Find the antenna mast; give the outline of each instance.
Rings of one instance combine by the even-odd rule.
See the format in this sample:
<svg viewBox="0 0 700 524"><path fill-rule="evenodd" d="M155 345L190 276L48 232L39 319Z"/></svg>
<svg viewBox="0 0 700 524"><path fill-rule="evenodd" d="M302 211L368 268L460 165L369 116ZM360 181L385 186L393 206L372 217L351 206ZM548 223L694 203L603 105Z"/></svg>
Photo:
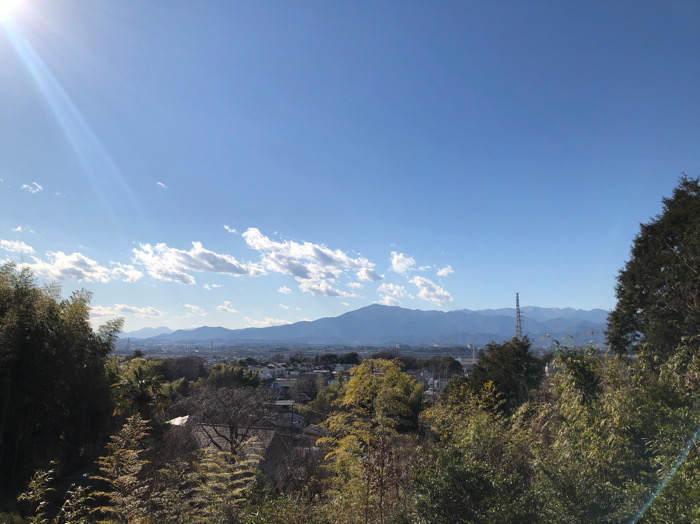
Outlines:
<svg viewBox="0 0 700 524"><path fill-rule="evenodd" d="M516 292L516 321L515 334L515 338L522 339L523 334L522 333L522 328L521 315L519 301L519 293Z"/></svg>

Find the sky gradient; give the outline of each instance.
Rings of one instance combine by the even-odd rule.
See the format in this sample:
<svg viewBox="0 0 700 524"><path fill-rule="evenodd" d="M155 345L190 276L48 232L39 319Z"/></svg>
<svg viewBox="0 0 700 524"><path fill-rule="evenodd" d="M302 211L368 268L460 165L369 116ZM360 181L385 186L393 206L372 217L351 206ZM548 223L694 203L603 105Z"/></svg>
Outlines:
<svg viewBox="0 0 700 524"><path fill-rule="evenodd" d="M624 263L639 225L661 211L661 196L669 196L682 171L697 176L700 164L700 4L696 2L315 2L63 1L23 0L0 25L0 257L30 266L43 281L59 281L65 294L80 287L93 291L94 321L125 315L128 330L161 324L177 329L201 325L258 326L334 315L376 302L423 309L473 309L512 306L516 290L526 305L613 308L615 276Z"/></svg>

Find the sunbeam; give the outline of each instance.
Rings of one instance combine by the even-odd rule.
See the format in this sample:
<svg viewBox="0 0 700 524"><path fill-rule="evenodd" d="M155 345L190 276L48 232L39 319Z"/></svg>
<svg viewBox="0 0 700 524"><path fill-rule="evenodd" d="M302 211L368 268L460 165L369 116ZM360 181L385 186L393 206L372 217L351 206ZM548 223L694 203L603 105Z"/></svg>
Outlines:
<svg viewBox="0 0 700 524"><path fill-rule="evenodd" d="M21 0L0 0L0 22L3 22L9 19L12 15L19 7L21 3Z"/></svg>
<svg viewBox="0 0 700 524"><path fill-rule="evenodd" d="M69 96L31 45L8 16L2 22L9 40L32 78L43 95L50 109L79 160L87 176L92 189L114 222L117 223L113 205L115 189L120 189L127 195L134 208L138 207L132 191L109 154Z"/></svg>
<svg viewBox="0 0 700 524"><path fill-rule="evenodd" d="M685 460L695 444L700 434L700 426L698 426L682 452L674 463L669 472L641 509L634 516L630 521L630 524L635 524L638 522L676 473Z"/></svg>

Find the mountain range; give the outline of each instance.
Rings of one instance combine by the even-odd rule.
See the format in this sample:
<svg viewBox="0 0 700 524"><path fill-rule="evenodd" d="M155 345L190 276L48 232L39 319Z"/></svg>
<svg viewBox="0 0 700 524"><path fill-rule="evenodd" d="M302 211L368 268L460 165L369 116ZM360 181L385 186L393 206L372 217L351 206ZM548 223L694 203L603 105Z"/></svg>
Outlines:
<svg viewBox="0 0 700 524"><path fill-rule="evenodd" d="M456 310L452 311L418 310L375 304L332 317L262 328L231 329L205 326L192 329L171 331L167 328L144 328L135 332L122 334L122 338L138 338L140 343L147 345L167 345L219 343L230 344L255 343L362 346L389 346L397 344L416 345L445 345L482 344L510 339L514 334L515 312L513 308L478 310ZM521 309L524 334L528 335L536 346L549 346L552 340L566 338L573 343L603 342L607 312L601 309L583 310L568 308L545 308L526 306Z"/></svg>

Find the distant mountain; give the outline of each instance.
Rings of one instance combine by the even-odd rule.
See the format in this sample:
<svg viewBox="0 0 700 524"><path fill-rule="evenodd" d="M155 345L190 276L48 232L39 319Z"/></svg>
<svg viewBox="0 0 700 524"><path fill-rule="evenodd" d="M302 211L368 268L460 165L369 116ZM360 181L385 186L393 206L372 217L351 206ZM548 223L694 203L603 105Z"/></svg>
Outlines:
<svg viewBox="0 0 700 524"><path fill-rule="evenodd" d="M141 328L141 329L129 332L125 332L121 334L120 338L124 339L125 338L143 339L152 337L164 334L169 334L173 332L173 330L164 326L156 327L157 328L149 327Z"/></svg>
<svg viewBox="0 0 700 524"><path fill-rule="evenodd" d="M513 336L515 311L511 309L487 310L478 311L462 310L451 311L417 310L374 304L342 315L278 326L262 328L251 328L232 330L220 327L202 327L165 333L147 339L141 342L154 345L222 343L257 343L331 345L355 345L388 346L397 344L418 345L460 345L468 343L484 344L494 340L507 340ZM583 310L551 308L523 307L522 311L524 331L537 346L549 345L552 338L559 339L570 336L573 343L602 342L607 313L603 310Z"/></svg>
<svg viewBox="0 0 700 524"><path fill-rule="evenodd" d="M545 308L533 306L525 306L521 308L521 316L527 318L541 322L545 322L549 320L561 318L575 320L583 320L595 323L605 324L609 313L607 310L599 309L585 310L569 308ZM515 308L502 308L500 309L489 309L476 311L479 313L486 315L508 316L514 319L515 313Z"/></svg>

